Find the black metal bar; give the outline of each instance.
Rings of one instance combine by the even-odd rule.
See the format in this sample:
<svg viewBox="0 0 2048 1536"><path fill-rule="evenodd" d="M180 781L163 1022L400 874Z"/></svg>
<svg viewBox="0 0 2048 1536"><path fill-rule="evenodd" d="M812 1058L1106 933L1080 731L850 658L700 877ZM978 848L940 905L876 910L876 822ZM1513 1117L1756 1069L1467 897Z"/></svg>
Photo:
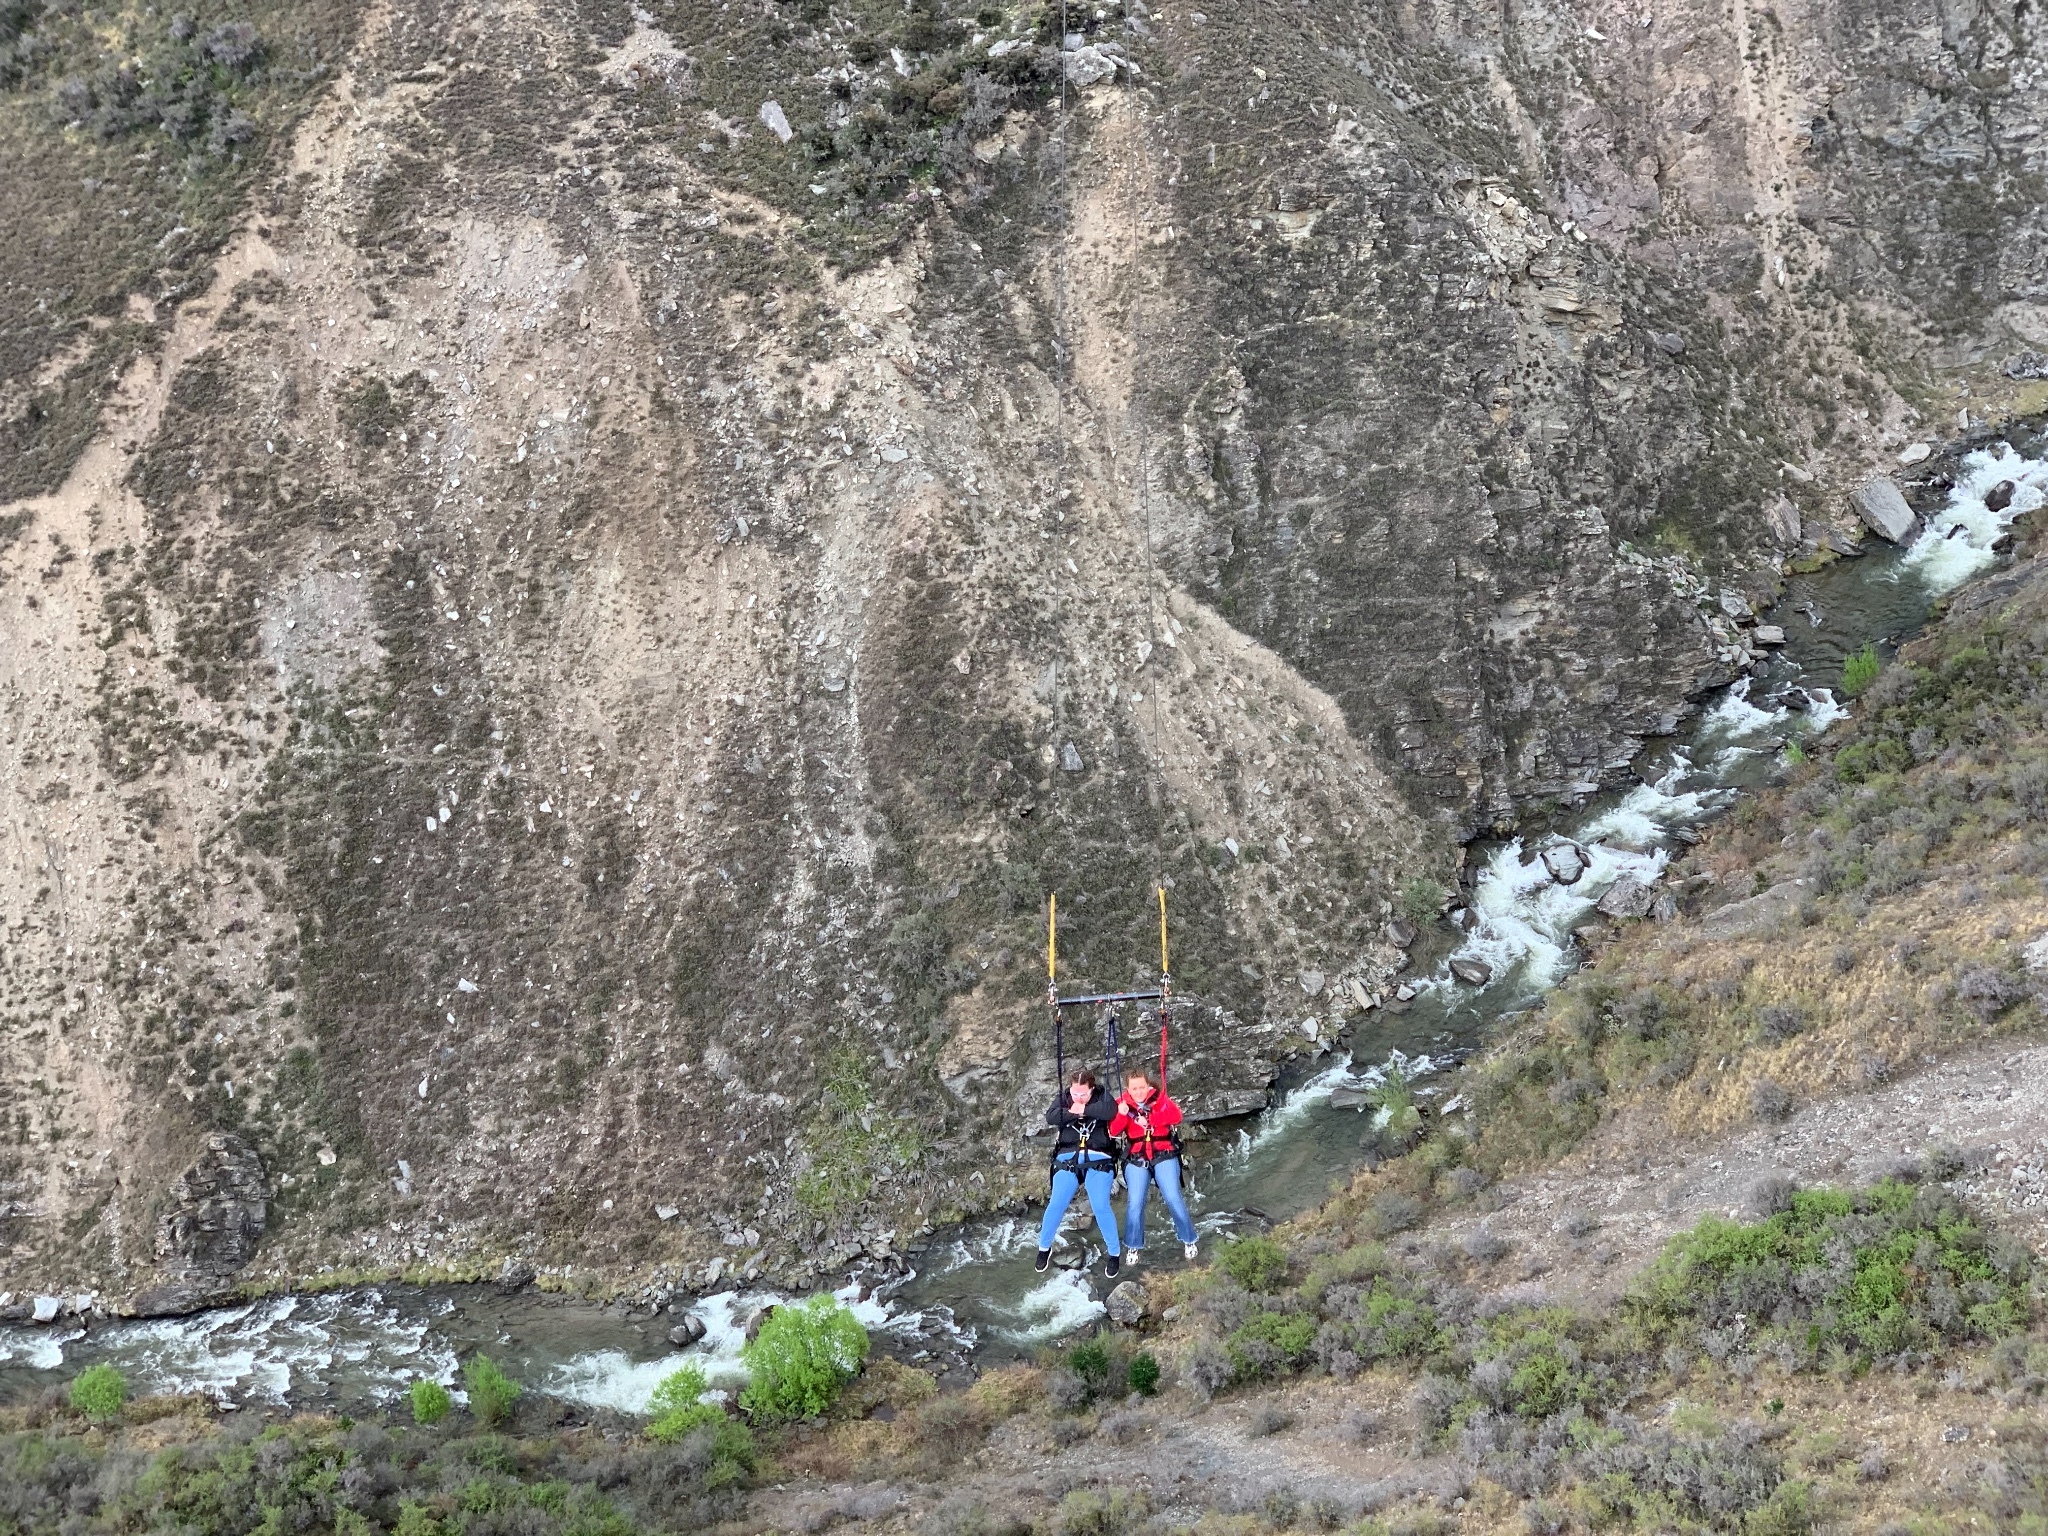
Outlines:
<svg viewBox="0 0 2048 1536"><path fill-rule="evenodd" d="M1056 999L1056 1006L1063 1008L1068 1006L1099 1005L1109 1003L1156 1000L1162 997L1162 993L1156 990L1082 996Z"/></svg>

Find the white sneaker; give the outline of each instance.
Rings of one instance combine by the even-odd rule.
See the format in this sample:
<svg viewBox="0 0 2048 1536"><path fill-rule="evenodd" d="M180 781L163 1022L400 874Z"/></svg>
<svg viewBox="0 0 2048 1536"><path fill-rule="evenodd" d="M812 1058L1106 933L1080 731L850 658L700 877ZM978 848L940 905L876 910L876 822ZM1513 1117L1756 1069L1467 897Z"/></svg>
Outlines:
<svg viewBox="0 0 2048 1536"><path fill-rule="evenodd" d="M1126 1247L1123 1257L1126 1265L1130 1267L1136 1267L1140 1260L1142 1249Z"/></svg>
<svg viewBox="0 0 2048 1536"><path fill-rule="evenodd" d="M1187 1260L1192 1261L1198 1259L1198 1242L1189 1242L1184 1244L1184 1255Z"/></svg>

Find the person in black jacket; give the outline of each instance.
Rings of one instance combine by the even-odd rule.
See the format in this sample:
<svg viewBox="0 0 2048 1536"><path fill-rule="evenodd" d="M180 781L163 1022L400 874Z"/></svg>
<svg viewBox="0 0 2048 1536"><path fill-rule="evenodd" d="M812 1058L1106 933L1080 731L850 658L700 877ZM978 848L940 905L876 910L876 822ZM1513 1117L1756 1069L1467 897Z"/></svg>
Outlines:
<svg viewBox="0 0 2048 1536"><path fill-rule="evenodd" d="M1041 1227L1035 1268L1043 1273L1049 1266L1052 1245L1067 1209L1084 1182L1097 1226L1107 1250L1105 1274L1114 1278L1121 1269L1121 1243L1111 1201L1114 1178L1113 1144L1106 1129L1116 1110L1113 1102L1089 1070L1078 1071L1047 1111L1046 1121L1056 1128L1050 1200Z"/></svg>

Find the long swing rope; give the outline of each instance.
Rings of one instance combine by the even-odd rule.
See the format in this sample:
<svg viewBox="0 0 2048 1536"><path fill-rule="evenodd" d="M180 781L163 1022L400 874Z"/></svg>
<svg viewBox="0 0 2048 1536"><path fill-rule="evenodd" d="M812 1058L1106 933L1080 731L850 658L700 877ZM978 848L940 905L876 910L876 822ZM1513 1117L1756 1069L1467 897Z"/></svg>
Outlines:
<svg viewBox="0 0 2048 1536"><path fill-rule="evenodd" d="M1055 1097L1064 1092L1066 1077L1064 1059L1063 1016L1059 1001L1056 974L1057 955L1056 936L1056 894L1048 897L1047 996L1053 1030L1056 1062Z"/></svg>
<svg viewBox="0 0 2048 1536"><path fill-rule="evenodd" d="M1167 1080L1171 995L1171 977L1168 950L1166 891L1162 884L1156 887L1159 910L1161 966L1161 995L1159 1009L1159 1033L1158 1056L1159 1092L1163 1097L1167 1091Z"/></svg>
<svg viewBox="0 0 2048 1536"><path fill-rule="evenodd" d="M1143 251L1139 163L1150 160L1127 47L1124 98L1129 120L1124 179L1132 240L1132 398L1130 408L1136 442L1136 497L1145 575L1144 612L1149 653L1158 656L1157 583L1149 503L1149 438L1136 385L1143 372L1144 332L1138 277ZM1069 317L1070 131L1065 53L1069 0L1059 0L1061 67L1059 86L1057 229L1054 257L1054 401L1057 456L1053 504L1055 532L1062 527L1067 475L1066 391L1071 360L1065 331ZM1056 1094L1065 1090L1064 1023L1057 981L1056 894L1048 898L1047 996L1054 1034ZM1160 1092L1165 1093L1169 1050L1171 995L1165 884L1155 886L1160 918L1159 1063ZM1104 1057L1113 1093L1122 1082L1118 1003L1103 1003ZM1159 678L1164 672L1163 661L1152 690L1154 810L1163 815L1163 739ZM1064 723L1057 654L1051 662L1054 735L1060 737ZM1057 630L1059 545L1055 542L1054 617Z"/></svg>

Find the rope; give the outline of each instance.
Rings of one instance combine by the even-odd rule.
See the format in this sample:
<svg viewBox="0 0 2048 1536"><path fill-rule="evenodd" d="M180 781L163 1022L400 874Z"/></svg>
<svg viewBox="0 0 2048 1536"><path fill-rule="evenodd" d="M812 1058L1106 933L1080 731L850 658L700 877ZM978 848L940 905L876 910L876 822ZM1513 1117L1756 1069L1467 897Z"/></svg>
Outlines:
<svg viewBox="0 0 2048 1536"><path fill-rule="evenodd" d="M1108 1090L1113 1094L1119 1091L1122 1081L1118 1010L1114 1004L1105 1004L1104 1011L1105 1058L1108 1076Z"/></svg>
<svg viewBox="0 0 2048 1536"><path fill-rule="evenodd" d="M1058 45L1060 60L1056 169L1059 180L1056 199L1055 282L1053 322L1053 368L1056 450L1057 454L1052 500L1053 528L1052 628L1056 645L1050 662L1054 749L1057 755L1065 739L1058 647L1064 617L1058 566L1063 554L1060 533L1067 490L1068 450L1064 403L1069 381L1071 361L1067 338L1068 310L1068 246L1071 227L1068 86L1065 45L1068 25L1068 0L1060 0ZM1055 786L1061 769L1056 758L1054 769Z"/></svg>
<svg viewBox="0 0 2048 1536"><path fill-rule="evenodd" d="M1055 1097L1063 1092L1066 1084L1064 1057L1063 1016L1059 1006L1056 975L1056 894L1048 898L1047 991L1048 1004L1052 1017L1056 1062Z"/></svg>
<svg viewBox="0 0 2048 1536"><path fill-rule="evenodd" d="M1155 813L1165 816L1164 756L1166 752L1160 702L1167 670L1159 648L1160 632L1156 615L1158 589L1149 498L1149 432L1141 394L1145 356L1142 267L1145 250L1141 195L1149 180L1149 146L1135 85L1135 71L1126 66L1124 98L1129 118L1125 179L1132 246L1132 355L1130 412L1137 443L1137 503L1145 578L1144 608L1148 643L1156 663L1150 694L1153 735L1152 781ZM1166 1094L1170 1027L1171 983L1167 936L1165 886L1155 886L1159 904L1161 955L1158 1058L1159 1093ZM1135 50L1126 10L1126 63Z"/></svg>
<svg viewBox="0 0 2048 1536"><path fill-rule="evenodd" d="M1127 11L1125 52L1124 95L1130 126L1126 157L1126 190L1132 241L1132 359L1130 411L1136 440L1137 496L1145 579L1145 616L1147 639L1153 657L1159 657L1159 630L1156 617L1157 584L1149 505L1149 437L1140 391L1144 370L1144 339L1141 265L1144 247L1140 200L1142 187L1149 179L1149 150L1135 86L1135 72L1128 66L1133 49ZM1153 790L1155 809L1164 812L1163 762L1165 747L1162 728L1160 694L1165 671L1163 661L1153 679L1150 701L1154 739ZM1141 158L1148 169L1147 177L1140 179L1139 168Z"/></svg>
<svg viewBox="0 0 2048 1536"><path fill-rule="evenodd" d="M1165 887L1162 883L1157 889L1160 919L1161 969L1161 996L1159 1010L1159 1054L1158 1058L1159 1090L1162 1096L1167 1092L1168 1047L1171 1000L1171 983Z"/></svg>

